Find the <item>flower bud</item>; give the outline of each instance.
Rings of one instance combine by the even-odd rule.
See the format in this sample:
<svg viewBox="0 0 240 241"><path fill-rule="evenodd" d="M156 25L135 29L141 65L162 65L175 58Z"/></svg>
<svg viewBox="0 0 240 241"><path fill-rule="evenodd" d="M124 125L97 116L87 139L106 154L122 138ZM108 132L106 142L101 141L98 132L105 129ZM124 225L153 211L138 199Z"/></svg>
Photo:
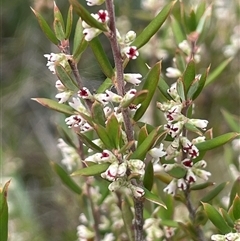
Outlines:
<svg viewBox="0 0 240 241"><path fill-rule="evenodd" d="M169 78L177 78L181 76L181 71L175 68L169 67L166 69L166 76Z"/></svg>
<svg viewBox="0 0 240 241"><path fill-rule="evenodd" d="M136 37L136 33L135 32L131 30L132 31L128 31L125 37L125 41L124 39L125 44L128 44L134 41Z"/></svg>

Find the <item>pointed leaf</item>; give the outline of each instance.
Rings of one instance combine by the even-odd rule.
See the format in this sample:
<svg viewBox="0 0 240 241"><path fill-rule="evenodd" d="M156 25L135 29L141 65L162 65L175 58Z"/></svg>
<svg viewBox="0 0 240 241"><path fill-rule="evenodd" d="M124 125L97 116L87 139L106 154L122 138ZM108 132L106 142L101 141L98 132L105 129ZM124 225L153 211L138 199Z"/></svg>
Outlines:
<svg viewBox="0 0 240 241"><path fill-rule="evenodd" d="M236 195L233 201L232 208L233 206L233 215L235 219L236 220L240 219L240 197L237 195Z"/></svg>
<svg viewBox="0 0 240 241"><path fill-rule="evenodd" d="M97 152L101 152L103 151L102 148L93 143L91 139L90 139L85 135L81 133L77 133L79 137L86 146L93 150Z"/></svg>
<svg viewBox="0 0 240 241"><path fill-rule="evenodd" d="M75 112L75 110L71 107L64 104L61 104L53 100L44 98L30 98L33 100L37 102L43 106L48 108L51 109L55 110L55 111L70 115L73 115Z"/></svg>
<svg viewBox="0 0 240 241"><path fill-rule="evenodd" d="M65 25L64 22L63 17L58 7L55 2L54 0L54 6L53 10L54 16L54 21L57 20L59 21L61 26L62 26L63 32L64 32Z"/></svg>
<svg viewBox="0 0 240 241"><path fill-rule="evenodd" d="M73 7L73 8L78 15L89 25L95 28L99 29L103 31L107 31L106 27L101 23L91 16L91 14L76 0L69 0Z"/></svg>
<svg viewBox="0 0 240 241"><path fill-rule="evenodd" d="M63 28L59 20L57 19L55 19L53 24L53 28L54 28L55 35L59 41L61 41L65 39L65 33Z"/></svg>
<svg viewBox="0 0 240 241"><path fill-rule="evenodd" d="M98 37L94 37L89 43L89 47L90 46L103 72L108 78L112 78L114 76L114 72L110 62L106 54L106 52L103 48L100 41L99 41Z"/></svg>
<svg viewBox="0 0 240 241"><path fill-rule="evenodd" d="M198 82L198 87L195 93L193 94L192 99L195 100L202 91L204 86L205 86L206 80L210 69L210 65L206 70L201 76L199 81Z"/></svg>
<svg viewBox="0 0 240 241"><path fill-rule="evenodd" d="M148 94L144 101L143 101L141 105L137 110L133 118L136 121L138 121L143 115L147 109L149 105L156 90L158 82L160 77L161 67L161 60L152 67L147 76L144 84L142 89L144 90L148 90Z"/></svg>
<svg viewBox="0 0 240 241"><path fill-rule="evenodd" d="M123 146L118 152L121 154L123 154L128 150L130 150L135 143L134 139L133 141L131 141L124 145Z"/></svg>
<svg viewBox="0 0 240 241"><path fill-rule="evenodd" d="M162 77L160 77L160 79L158 83L158 88L164 97L168 100L172 100L171 96L169 95L167 91L170 87L168 85Z"/></svg>
<svg viewBox="0 0 240 241"><path fill-rule="evenodd" d="M71 176L81 175L84 176L92 176L100 174L107 170L108 166L109 168L110 163L102 163L100 164L92 165L85 168L80 169L72 173Z"/></svg>
<svg viewBox="0 0 240 241"><path fill-rule="evenodd" d="M195 64L194 60L190 60L188 64L187 65L186 69L183 74L183 80L182 80L184 84L185 89L185 93L188 93L188 91L190 87L195 79Z"/></svg>
<svg viewBox="0 0 240 241"><path fill-rule="evenodd" d="M76 83L72 78L67 72L64 68L60 63L56 63L55 66L55 70L58 77L61 81L63 84L67 89L75 92L78 91L78 87Z"/></svg>
<svg viewBox="0 0 240 241"><path fill-rule="evenodd" d="M199 150L200 151L204 151L213 149L221 146L235 138L239 136L240 134L235 132L230 132L214 138L213 139L207 140L204 142L203 142L196 144L196 146Z"/></svg>
<svg viewBox="0 0 240 241"><path fill-rule="evenodd" d="M202 132L195 126L191 124L187 123L184 124L184 125L186 129L201 136L202 134Z"/></svg>
<svg viewBox="0 0 240 241"><path fill-rule="evenodd" d="M143 160L145 157L147 153L151 148L155 141L157 137L159 128L157 128L153 130L142 143L139 147L137 147L136 151L132 153L131 157L129 158L134 159L138 159Z"/></svg>
<svg viewBox="0 0 240 241"><path fill-rule="evenodd" d="M127 200L126 199L122 201L121 209L122 211L122 216L124 223L125 228L127 233L128 240L130 241L134 241L134 239L132 229L133 228L132 221L134 217L133 218L133 214L130 206Z"/></svg>
<svg viewBox="0 0 240 241"><path fill-rule="evenodd" d="M65 38L65 39L69 39L72 29L73 17L73 8L71 4L68 11L67 20L66 29Z"/></svg>
<svg viewBox="0 0 240 241"><path fill-rule="evenodd" d="M227 211L222 208L219 209L221 214L228 225L229 227L234 228L234 222L230 216L227 212Z"/></svg>
<svg viewBox="0 0 240 241"><path fill-rule="evenodd" d="M206 188L214 185L216 183L210 182L205 182L203 183L191 186L190 189L192 191L205 189Z"/></svg>
<svg viewBox="0 0 240 241"><path fill-rule="evenodd" d="M174 36L178 45L180 43L184 40L187 39L186 34L185 35L182 29L180 23L179 25L179 21L177 21L172 15L171 18L171 25Z"/></svg>
<svg viewBox="0 0 240 241"><path fill-rule="evenodd" d="M138 139L137 144L137 146L138 148L147 137L148 136L148 132L145 124L140 130L138 134L138 138L137 141Z"/></svg>
<svg viewBox="0 0 240 241"><path fill-rule="evenodd" d="M225 187L227 184L227 182L224 182L220 184L212 190L205 195L201 200L201 202L208 203L214 199Z"/></svg>
<svg viewBox="0 0 240 241"><path fill-rule="evenodd" d="M78 60L79 61L82 54L84 52L88 45L88 43L85 39L83 33L82 21L80 17L76 25L74 37L73 44L73 57L77 64Z"/></svg>
<svg viewBox="0 0 240 241"><path fill-rule="evenodd" d="M191 100L194 98L192 98L194 94L195 94L198 89L199 85L199 83L198 79L195 79L191 85L187 93L187 100Z"/></svg>
<svg viewBox="0 0 240 241"><path fill-rule="evenodd" d="M8 210L7 197L8 189L10 182L11 181L6 182L2 190L0 187L0 240L3 241L7 241L8 239Z"/></svg>
<svg viewBox="0 0 240 241"><path fill-rule="evenodd" d="M148 25L144 30L140 33L132 44L132 45L137 47L139 49L147 43L150 39L160 28L167 18L171 11L176 1L173 1L165 6L159 13Z"/></svg>
<svg viewBox="0 0 240 241"><path fill-rule="evenodd" d="M186 100L185 95L184 84L182 79L180 77L177 81L177 85L176 86L177 92L183 102L184 101Z"/></svg>
<svg viewBox="0 0 240 241"><path fill-rule="evenodd" d="M63 183L64 184L71 190L76 193L80 195L82 192L81 188L80 188L76 183L62 167L56 163L52 162L51 163L52 167L57 174L59 176Z"/></svg>
<svg viewBox="0 0 240 241"><path fill-rule="evenodd" d="M233 59L233 57L229 58L224 61L210 73L208 77L205 85L207 86L209 84L216 80L217 78L223 71L227 66Z"/></svg>
<svg viewBox="0 0 240 241"><path fill-rule="evenodd" d="M148 162L150 163L148 163L146 168L144 177L143 182L144 187L150 191L151 191L153 184L154 178L154 174L153 165L151 161Z"/></svg>
<svg viewBox="0 0 240 241"><path fill-rule="evenodd" d="M46 36L50 41L56 45L58 45L59 41L58 40L54 34L54 33L49 26L45 20L42 16L42 15L37 12L32 8L31 9L37 18L37 19L42 30Z"/></svg>
<svg viewBox="0 0 240 241"><path fill-rule="evenodd" d="M92 118L94 122L103 126L105 126L106 119L105 116L102 105L99 102L95 101L92 106L91 109Z"/></svg>
<svg viewBox="0 0 240 241"><path fill-rule="evenodd" d="M143 187L143 188L145 192L144 197L151 202L152 202L161 206L165 208L166 208L166 206L163 202L159 197L160 196L157 196L151 192L147 189Z"/></svg>
<svg viewBox="0 0 240 241"><path fill-rule="evenodd" d="M112 143L112 142L107 131L103 126L99 125L96 125L95 123L94 128L96 130L97 134L106 147L106 148L110 148L110 149L114 148L114 143Z"/></svg>
<svg viewBox="0 0 240 241"><path fill-rule="evenodd" d="M121 139L121 129L120 124L117 119L114 113L109 117L108 118L106 126L106 130L109 135L109 137L114 145L115 148L119 148L119 146Z"/></svg>
<svg viewBox="0 0 240 241"><path fill-rule="evenodd" d="M217 210L211 205L207 203L202 203L205 211L208 217L213 224L218 228L221 233L226 234L232 231L231 230L231 229L227 224L223 218Z"/></svg>
<svg viewBox="0 0 240 241"><path fill-rule="evenodd" d="M236 195L240 196L240 177L238 177L233 184L230 194L229 206L228 209L232 206L234 199Z"/></svg>

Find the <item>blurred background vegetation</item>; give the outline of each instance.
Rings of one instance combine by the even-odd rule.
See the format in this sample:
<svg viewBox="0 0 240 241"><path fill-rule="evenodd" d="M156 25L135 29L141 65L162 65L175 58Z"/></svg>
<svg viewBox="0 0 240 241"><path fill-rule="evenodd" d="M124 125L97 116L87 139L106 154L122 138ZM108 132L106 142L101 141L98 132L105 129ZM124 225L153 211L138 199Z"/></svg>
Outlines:
<svg viewBox="0 0 240 241"><path fill-rule="evenodd" d="M58 135L56 128L56 124L63 121L63 116L44 108L30 99L34 97L44 97L53 99L56 93L55 84L56 78L46 67L46 60L42 54L58 51L44 36L31 10L30 6L44 15L50 24L53 19L52 12L53 2L49 0L13 0L9 1L2 1L1 48L1 136L0 185L11 179L9 195L10 217L10 241L46 241L50 240L55 241L76 240L76 228L79 222L78 218L80 211L76 196L63 186L51 168L49 160L59 162L62 158L56 146ZM209 126L214 128L213 134L218 135L232 130L224 120L221 110L224 109L238 117L240 113L240 77L239 73L240 63L239 50L229 65L213 84L209 85L196 102L197 118L209 119ZM205 68L211 63L212 70L228 57L228 53L224 52L225 46L231 44L231 37L235 30L240 40L239 0L227 1L221 1L217 0L208 2L213 4L213 13L211 23L201 46L202 50L199 70ZM170 26L170 21L167 21L153 43L156 49L145 49L140 58L130 64L127 71L139 72L143 75L148 71L144 63L152 64L163 57L163 71L172 65L176 45L172 36ZM141 0L119 1L115 1L118 16L125 15L117 20L125 28L125 32L132 29L139 33L154 15L154 10L141 10ZM226 173L226 167L230 161L225 158L236 159L237 153L232 153L230 143L227 152L220 148L210 154L207 159L216 182L224 179L228 180L230 173ZM94 90L104 78L90 50L85 53L85 55L79 66L80 71L87 81L86 83ZM69 6L67 0L58 0L57 4L65 17ZM183 1L188 10L199 1ZM106 42L105 47L111 60L110 50ZM176 15L179 9L177 6L174 11ZM163 5L164 0L158 3Z"/></svg>

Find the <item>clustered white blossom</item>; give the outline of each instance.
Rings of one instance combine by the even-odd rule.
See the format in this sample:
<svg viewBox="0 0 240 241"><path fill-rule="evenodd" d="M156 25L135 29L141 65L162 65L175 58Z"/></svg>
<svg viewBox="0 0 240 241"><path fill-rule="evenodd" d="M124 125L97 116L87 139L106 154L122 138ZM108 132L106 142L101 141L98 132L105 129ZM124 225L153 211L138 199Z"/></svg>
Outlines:
<svg viewBox="0 0 240 241"><path fill-rule="evenodd" d="M240 233L229 233L224 235L216 234L215 234L211 236L211 240L216 241L240 241Z"/></svg>
<svg viewBox="0 0 240 241"><path fill-rule="evenodd" d="M175 83L168 89L168 93L171 97L173 99L163 103L158 102L157 106L163 113L167 123L164 127L167 131L167 132L173 139L170 145L167 146L166 151L165 160L167 161L174 160L174 163L166 163L162 165L166 173L176 167L183 167L186 171L186 175L180 179L174 178L164 190L166 192L170 194L175 195L177 189L186 190L187 186L197 181L197 177L207 181L211 173L202 169L206 167L206 161L202 160L195 162L194 161L199 155L199 151L195 144L201 142L205 140L205 136L200 136L190 141L187 137L181 135L185 124L190 124L200 129L205 130L207 126L208 122L207 120L197 119L191 119L187 117L182 114L182 110L184 107L184 103L182 103L180 97L177 92ZM183 154L187 157L180 162L179 159Z"/></svg>

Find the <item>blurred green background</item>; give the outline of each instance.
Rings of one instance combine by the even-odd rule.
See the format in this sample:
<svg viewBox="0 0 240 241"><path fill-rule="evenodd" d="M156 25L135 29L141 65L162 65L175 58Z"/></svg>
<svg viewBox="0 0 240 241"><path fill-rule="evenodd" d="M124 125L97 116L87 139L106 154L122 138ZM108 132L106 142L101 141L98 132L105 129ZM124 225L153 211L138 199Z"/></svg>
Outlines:
<svg viewBox="0 0 240 241"><path fill-rule="evenodd" d="M58 51L44 36L31 10L30 6L44 15L49 23L53 20L52 13L53 1L47 0L26 1L13 0L1 2L2 21L1 36L1 136L0 185L11 179L9 194L10 220L9 224L10 236L9 241L53 241L76 240L76 228L78 224L79 209L77 197L63 186L51 168L50 160L60 162L62 157L56 146L58 135L55 125L63 120L63 116L44 108L30 99L34 97L44 97L54 99L56 92L55 85L56 77L46 67L46 60L42 54ZM224 120L221 110L225 109L236 116L240 115L240 82L239 77L240 59L238 51L229 65L214 83L210 85L196 101L197 118L209 119L209 126L214 128L214 135L222 134L231 130ZM235 29L240 37L239 6L238 0L232 1L215 1L214 14L208 33L203 41L200 68L205 68L211 63L212 70L227 58L224 54L224 46L231 44L231 37ZM154 13L141 10L141 1L135 0L127 1L116 1L117 14L126 16L118 21L139 33L154 15ZM92 89L99 85L103 78L91 52L87 51L79 67L81 73L87 80ZM169 20L164 26L158 37L157 47L167 51L168 55L163 60L163 71L172 64L172 59L174 55L174 40L169 34L170 30ZM213 171L214 181L228 179L229 175L225 170L229 160L225 163L224 149L220 148L208 155L212 164L209 168ZM154 51L149 50L148 56L143 54L141 58L130 64L127 70L133 72L140 71L144 75L147 71L145 63L150 65L159 60ZM57 4L65 17L69 5L66 0L58 0ZM199 1L183 1L190 10L192 4ZM220 164L216 171L219 175L214 175L216 163ZM106 43L105 47L111 59L110 51ZM236 153L230 154L230 158L236 158ZM226 16L221 16L225 8ZM222 7L222 12L218 9ZM217 11L220 11L219 17Z"/></svg>

